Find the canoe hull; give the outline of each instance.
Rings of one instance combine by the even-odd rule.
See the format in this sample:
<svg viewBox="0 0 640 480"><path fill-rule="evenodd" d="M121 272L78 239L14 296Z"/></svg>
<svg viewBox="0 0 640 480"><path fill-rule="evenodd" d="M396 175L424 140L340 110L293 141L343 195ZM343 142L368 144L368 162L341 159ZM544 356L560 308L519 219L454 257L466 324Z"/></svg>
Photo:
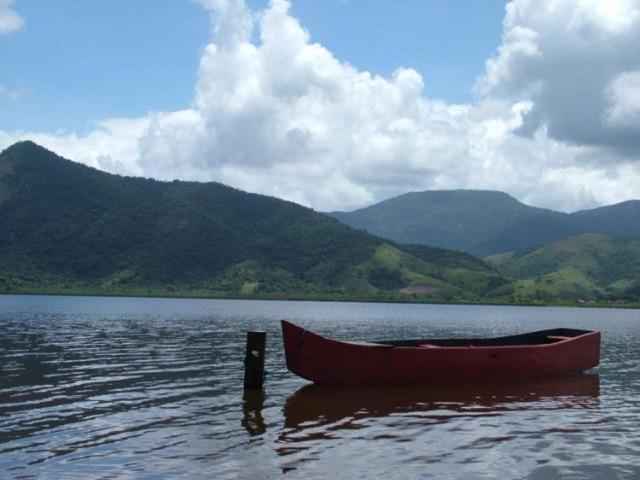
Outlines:
<svg viewBox="0 0 640 480"><path fill-rule="evenodd" d="M283 320L282 325L285 353L288 368L294 373L317 384L354 385L440 383L486 380L503 380L540 377L574 375L599 365L600 349L600 332L592 331L562 342L539 345L425 348L375 344L359 344L326 338Z"/></svg>

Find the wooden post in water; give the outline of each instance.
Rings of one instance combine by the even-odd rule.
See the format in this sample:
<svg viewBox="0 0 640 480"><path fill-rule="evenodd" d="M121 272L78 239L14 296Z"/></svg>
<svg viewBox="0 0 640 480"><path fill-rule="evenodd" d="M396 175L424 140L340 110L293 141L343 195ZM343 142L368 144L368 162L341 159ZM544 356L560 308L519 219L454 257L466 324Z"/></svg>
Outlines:
<svg viewBox="0 0 640 480"><path fill-rule="evenodd" d="M266 346L266 331L247 331L246 350L244 364L245 368L244 373L244 389L262 389L264 378L265 348Z"/></svg>

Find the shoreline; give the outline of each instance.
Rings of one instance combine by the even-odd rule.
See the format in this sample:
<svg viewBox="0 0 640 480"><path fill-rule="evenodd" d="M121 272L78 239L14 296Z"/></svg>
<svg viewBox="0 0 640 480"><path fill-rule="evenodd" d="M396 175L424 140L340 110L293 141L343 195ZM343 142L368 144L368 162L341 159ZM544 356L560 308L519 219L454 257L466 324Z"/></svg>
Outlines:
<svg viewBox="0 0 640 480"><path fill-rule="evenodd" d="M335 295L292 294L274 295L244 295L222 294L171 294L165 294L150 292L103 292L93 291L35 290L8 291L0 291L0 296L44 296L77 297L140 298L177 299L228 300L288 301L302 302L307 301L324 302L365 303L435 305L462 305L485 306L557 307L578 308L603 308L635 310L640 308L640 303L626 303L586 301L560 302L512 302L490 301L466 301L462 300L450 301L444 301L421 299L405 299L389 297L354 297L346 295L342 297Z"/></svg>

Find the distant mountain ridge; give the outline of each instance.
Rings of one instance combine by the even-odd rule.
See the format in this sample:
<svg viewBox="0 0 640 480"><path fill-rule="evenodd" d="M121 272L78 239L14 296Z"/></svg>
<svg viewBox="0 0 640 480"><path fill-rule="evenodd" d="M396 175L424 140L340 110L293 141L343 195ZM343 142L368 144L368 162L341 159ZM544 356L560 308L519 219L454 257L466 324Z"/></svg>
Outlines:
<svg viewBox="0 0 640 480"><path fill-rule="evenodd" d="M252 194L217 183L169 182L113 175L64 159L32 142L20 142L0 154L0 291L84 292L136 294L174 294L240 296L350 296L357 298L403 299L416 297L434 300L475 300L508 281L481 260L458 252L420 247L413 254L370 234L352 229L332 218L296 204L268 196Z"/></svg>
<svg viewBox="0 0 640 480"><path fill-rule="evenodd" d="M353 212L331 212L330 215L346 224L402 244L422 244L465 251L481 257L503 252L521 250L559 240L568 236L589 233L609 235L620 238L640 236L640 201L634 200L569 214L526 205L503 192L474 190L411 192Z"/></svg>

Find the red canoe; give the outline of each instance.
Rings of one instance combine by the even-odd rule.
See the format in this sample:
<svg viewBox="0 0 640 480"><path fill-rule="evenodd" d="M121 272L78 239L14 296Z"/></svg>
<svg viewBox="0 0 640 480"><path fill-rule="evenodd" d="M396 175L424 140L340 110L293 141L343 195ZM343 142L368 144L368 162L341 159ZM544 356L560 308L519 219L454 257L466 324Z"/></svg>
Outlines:
<svg viewBox="0 0 640 480"><path fill-rule="evenodd" d="M361 385L366 384L407 384L488 380L498 380L571 375L585 371L599 365L601 332L562 328L496 338L399 340L368 343L341 341L325 338L282 319L283 337L287 367L295 374L319 384Z"/></svg>

